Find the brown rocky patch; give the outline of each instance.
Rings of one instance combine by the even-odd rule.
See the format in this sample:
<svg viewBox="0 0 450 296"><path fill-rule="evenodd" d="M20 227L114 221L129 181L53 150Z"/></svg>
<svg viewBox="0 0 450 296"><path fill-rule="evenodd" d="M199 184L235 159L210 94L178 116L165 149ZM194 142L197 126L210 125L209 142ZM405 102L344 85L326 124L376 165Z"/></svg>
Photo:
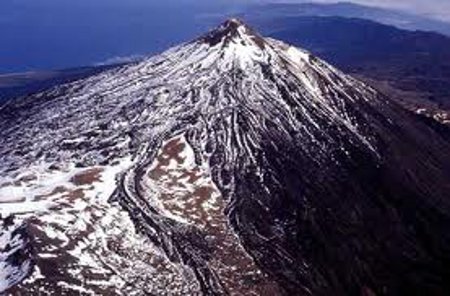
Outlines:
<svg viewBox="0 0 450 296"><path fill-rule="evenodd" d="M80 173L72 177L71 181L74 185L78 186L89 185L94 183L95 182L100 182L100 175L103 170L104 169L98 168L93 168Z"/></svg>

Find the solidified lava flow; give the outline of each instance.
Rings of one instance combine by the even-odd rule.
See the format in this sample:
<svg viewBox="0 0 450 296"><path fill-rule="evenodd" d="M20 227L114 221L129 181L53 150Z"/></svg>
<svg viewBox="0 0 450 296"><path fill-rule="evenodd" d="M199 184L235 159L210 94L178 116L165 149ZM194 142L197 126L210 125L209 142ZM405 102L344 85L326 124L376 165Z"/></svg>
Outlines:
<svg viewBox="0 0 450 296"><path fill-rule="evenodd" d="M450 295L450 133L446 127L405 110L380 93L307 52L271 38L265 38L238 20L233 19L195 40L139 62L114 68L81 80L0 105L0 137L4 143L0 149L0 212L13 213L17 218L0 237L0 272L1 288L10 293L144 295Z"/></svg>

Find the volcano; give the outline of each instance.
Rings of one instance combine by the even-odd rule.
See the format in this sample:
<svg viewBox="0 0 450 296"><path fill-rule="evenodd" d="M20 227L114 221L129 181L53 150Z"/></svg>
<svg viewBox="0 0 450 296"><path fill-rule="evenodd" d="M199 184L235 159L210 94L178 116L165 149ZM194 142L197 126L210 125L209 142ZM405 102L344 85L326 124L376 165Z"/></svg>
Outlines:
<svg viewBox="0 0 450 296"><path fill-rule="evenodd" d="M450 287L450 134L446 126L403 109L374 89L345 74L308 52L273 39L263 37L239 20L232 19L203 36L145 60L111 69L77 81L4 103L0 108L0 211L2 215L0 242L0 291L13 294L150 295L449 295Z"/></svg>

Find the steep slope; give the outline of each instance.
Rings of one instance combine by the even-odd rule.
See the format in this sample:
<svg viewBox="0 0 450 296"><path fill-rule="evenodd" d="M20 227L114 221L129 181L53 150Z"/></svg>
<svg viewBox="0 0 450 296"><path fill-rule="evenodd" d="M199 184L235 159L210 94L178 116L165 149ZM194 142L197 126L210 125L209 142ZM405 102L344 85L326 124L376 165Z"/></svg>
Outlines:
<svg viewBox="0 0 450 296"><path fill-rule="evenodd" d="M286 17L269 20L254 20L266 31L272 30L271 36L308 49L335 65L348 72L357 74L381 81L387 81L393 86L401 90L416 93L425 100L439 104L448 109L450 105L450 93L447 86L450 80L449 72L450 38L436 33L419 31L412 32L360 19L349 19L337 17Z"/></svg>
<svg viewBox="0 0 450 296"><path fill-rule="evenodd" d="M432 117L441 122L450 124L450 91L448 86L450 82L449 68L450 54L450 38L433 32L415 31L409 31L363 19L364 14L353 15L360 18L351 18L331 16L297 16L299 9L296 5L286 5L282 13L277 13L277 5L267 7L263 13L253 9L245 14L245 19L267 35L305 49L314 53L345 72L353 75L379 90L398 102L409 110Z"/></svg>
<svg viewBox="0 0 450 296"><path fill-rule="evenodd" d="M68 292L130 294L239 295L445 295L449 291L450 207L448 196L450 185L450 137L446 128L401 109L371 88L332 67L309 53L272 39L265 39L237 20L231 20L206 35L137 64L125 66L41 93L10 102L0 107L0 136L5 144L0 147L0 212L21 212L30 222L29 233L37 237L35 273L12 292Z"/></svg>

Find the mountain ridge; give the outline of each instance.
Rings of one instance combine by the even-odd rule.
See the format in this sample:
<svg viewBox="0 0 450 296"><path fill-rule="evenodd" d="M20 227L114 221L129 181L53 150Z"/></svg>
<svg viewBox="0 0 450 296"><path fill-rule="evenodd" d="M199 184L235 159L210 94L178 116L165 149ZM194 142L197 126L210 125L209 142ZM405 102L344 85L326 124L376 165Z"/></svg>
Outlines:
<svg viewBox="0 0 450 296"><path fill-rule="evenodd" d="M46 274L14 287L16 292L33 291L37 283L46 283L47 292L72 292L90 273L69 254L76 254L69 244L60 244L45 237L53 233L40 226L67 207L73 212L74 192L82 193L87 204L81 214L94 208L105 216L120 214L120 222L145 241L128 247L139 256L142 243L161 262L152 268L145 264L139 274L120 272L120 241L95 245L93 240L80 244L85 255L102 253L100 264L106 259L125 281L139 284L122 286L111 280L102 288L93 281L81 287L99 293L127 294L129 286L135 292L162 293L218 295L261 294L260 287L269 288L273 295L360 295L366 293L380 295L445 295L448 287L450 205L448 198L450 171L449 141L434 127L392 102L374 89L322 61L310 53L270 38L261 38L241 22L230 20L206 35L136 64L123 66L44 92L6 103L0 110L1 135L7 145L0 147L0 172L26 188L36 179L20 176L20 170L40 164L44 179L54 171L71 176L69 192L52 194L56 187L40 194L56 204L41 214L32 214L34 234L63 253L55 258L69 258L63 288L49 284L53 273L46 271L46 261L38 261L37 267ZM155 269L176 284L164 287L144 276ZM81 231L88 231L101 242L109 236L88 229L100 227L92 217ZM107 177L111 191L95 191L101 198L91 194L89 188ZM66 218L53 221L56 234ZM74 276L71 268L81 268L81 279ZM141 265L132 255L134 266L139 269ZM30 190L31 200L40 202ZM167 266L163 273L155 267Z"/></svg>

